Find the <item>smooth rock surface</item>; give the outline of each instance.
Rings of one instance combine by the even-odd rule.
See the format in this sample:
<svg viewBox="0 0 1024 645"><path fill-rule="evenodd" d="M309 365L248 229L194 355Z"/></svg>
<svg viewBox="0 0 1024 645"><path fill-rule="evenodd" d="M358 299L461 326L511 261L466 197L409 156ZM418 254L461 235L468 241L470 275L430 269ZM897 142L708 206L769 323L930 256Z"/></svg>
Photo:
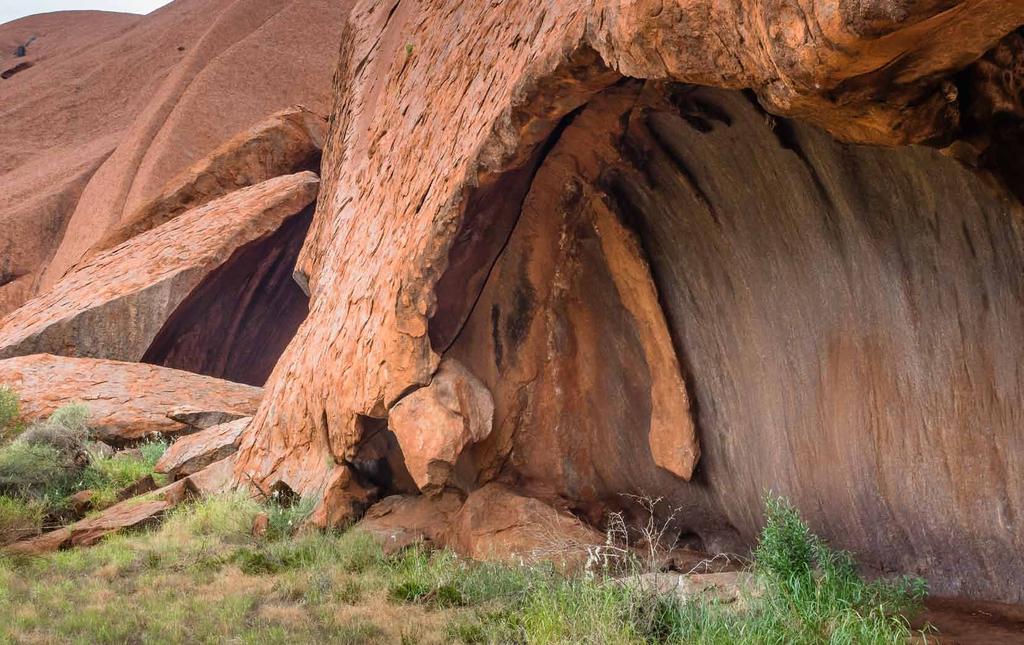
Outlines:
<svg viewBox="0 0 1024 645"><path fill-rule="evenodd" d="M168 183L229 139L279 111L299 104L325 115L331 108L331 79L346 14L351 5L347 0L178 0L146 16L89 11L59 12L28 17L0 26L0 72L14 64L14 47L37 35L27 50L31 68L0 82L0 225L6 234L0 238L0 316L7 313L58 280L100 240L162 191Z"/></svg>
<svg viewBox="0 0 1024 645"><path fill-rule="evenodd" d="M169 419L167 413L185 403L210 410L221 409L234 414L252 415L262 396L262 389L180 371L148 365L92 359L69 358L42 354L0 360L0 385L10 386L18 393L24 418L29 422L47 417L56 409L68 403L80 401L90 409L89 425L105 443L126 444L156 435L173 436L189 430L187 425Z"/></svg>

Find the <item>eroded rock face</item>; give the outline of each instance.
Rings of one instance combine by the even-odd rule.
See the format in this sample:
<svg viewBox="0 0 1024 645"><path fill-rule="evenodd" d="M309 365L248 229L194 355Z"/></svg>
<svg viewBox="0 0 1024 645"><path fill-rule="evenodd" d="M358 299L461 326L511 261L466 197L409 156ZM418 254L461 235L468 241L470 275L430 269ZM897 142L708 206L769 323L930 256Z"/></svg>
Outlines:
<svg viewBox="0 0 1024 645"><path fill-rule="evenodd" d="M235 453L240 436L251 421L251 417L244 417L239 419L205 429L179 438L170 446L155 466L155 472L165 474L175 479L195 473Z"/></svg>
<svg viewBox="0 0 1024 645"><path fill-rule="evenodd" d="M320 157L326 129L326 119L301 107L296 107L273 115L249 129L236 135L166 185L157 196L125 217L123 221L86 253L86 258L118 245L193 209L238 190L281 176L319 170Z"/></svg>
<svg viewBox="0 0 1024 645"><path fill-rule="evenodd" d="M331 103L331 80L345 15L352 4L325 0L214 0L174 2L146 16L100 12L60 12L33 16L0 26L0 71L23 59L34 66L0 82L0 228L0 315L4 315L53 284L120 223L158 196L168 183L237 134L280 111L300 104L319 114L327 114ZM11 58L16 47L36 35L24 59Z"/></svg>
<svg viewBox="0 0 1024 645"><path fill-rule="evenodd" d="M360 2L351 13L352 30L342 49L318 215L297 265L311 294L311 311L268 383L268 398L242 440L235 480L264 487L283 483L303 494L327 492L318 514L330 514L331 498L352 509L346 486L361 487L345 463L355 457L373 419L385 419L400 400L428 385L449 352L492 390L496 430L455 464L456 475L487 490L497 480L551 504L567 503L594 520L628 493L664 494L681 509L682 526L708 545L742 549L756 534L762 492L769 488L787 495L809 514L814 528L877 568L925 574L937 590L1019 599L1019 561L1018 493L1010 488L1020 450L1010 422L1024 407L1015 376L1016 348L1003 340L1017 328L1018 202L1002 187L929 150L854 148L838 141L893 145L951 140L960 129L959 71L1024 22L1024 8L1016 3L899 3L885 8L845 1L828 7L698 2L515 2L472 6L455 1L426 4ZM754 90L755 102L737 92L722 96L683 85L644 85L627 77ZM575 420L558 432L544 425L561 411ZM980 435L967 418L991 420ZM826 132L776 116L798 116ZM483 505L480 526L497 521Z"/></svg>
<svg viewBox="0 0 1024 645"><path fill-rule="evenodd" d="M450 472L466 446L483 440L491 433L494 411L494 404L489 390L470 372L456 360L444 360L429 385L415 391L398 402L390 411L388 419L389 427L397 438L409 472L418 487L423 491L434 491L448 483Z"/></svg>
<svg viewBox="0 0 1024 645"><path fill-rule="evenodd" d="M170 321L173 332L160 346L188 343L191 328L181 329L183 322L171 321L178 309L205 280L250 245L274 235L288 220L301 214L315 199L319 183L315 173L306 172L273 179L238 191L193 210L94 257L50 289L0 321L0 357L44 353L134 361L141 360ZM278 250L283 262L274 256L275 249L260 249L269 269L264 273L260 262L246 262L240 269L244 275L228 281L247 289L229 298L231 290L218 283L215 294L226 302L230 318L215 344L229 348L233 337L246 322L238 316L264 292L276 297L281 289L263 288L263 274L286 280L290 274L289 253ZM220 376L233 376L225 367L218 370L218 355L208 334L195 333L201 348L209 347L210 368L192 370ZM166 359L168 348L153 361L182 366ZM216 316L216 307L206 298L207 316ZM288 317L287 306L275 318ZM305 314L305 306L298 306L298 318ZM287 251L286 239L276 246ZM294 331L295 320L285 333ZM296 236L301 244L303 229Z"/></svg>
<svg viewBox="0 0 1024 645"><path fill-rule="evenodd" d="M90 410L90 426L96 430L99 439L112 444L130 443L158 434L173 436L188 430L189 426L169 418L166 414L187 403L190 407L246 415L254 413L262 395L262 389L185 372L148 365L91 359L69 358L43 354L0 360L0 384L11 387L20 395L22 416L29 422L48 417L57 407L76 401L84 403Z"/></svg>

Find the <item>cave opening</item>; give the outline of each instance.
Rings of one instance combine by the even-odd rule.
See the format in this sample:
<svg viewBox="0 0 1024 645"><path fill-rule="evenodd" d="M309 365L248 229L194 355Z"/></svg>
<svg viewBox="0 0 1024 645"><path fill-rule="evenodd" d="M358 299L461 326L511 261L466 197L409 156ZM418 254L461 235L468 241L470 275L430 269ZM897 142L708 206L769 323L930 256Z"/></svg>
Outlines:
<svg viewBox="0 0 1024 645"><path fill-rule="evenodd" d="M892 148L845 144L808 123L771 116L743 92L638 80L595 95L567 126L533 173L508 239L488 269L471 311L446 352L483 381L495 398L495 431L466 458L481 482L499 478L541 498L563 501L595 518L625 494L649 494L680 510L678 530L703 545L741 553L756 539L764 490L791 498L820 535L857 554L871 570L923 572L941 589L1018 596L990 571L1021 568L1011 560L1024 500L1007 475L1022 470L1017 428L1024 406L1023 353L1016 339L1024 332L1024 216L1013 174L993 163L970 164L948 151L916 146ZM667 444L651 439L657 422L674 438L699 427L700 462L689 482L658 459ZM966 557L950 545L960 540L985 545ZM673 365L663 357L674 356L685 386L666 378ZM668 333L651 334L650 320L663 317ZM985 504L969 501L984 490ZM951 526L962 535L950 543Z"/></svg>
<svg viewBox="0 0 1024 645"><path fill-rule="evenodd" d="M174 368L256 386L262 386L308 313L309 299L293 278L294 267L312 221L314 204L285 221L277 231L236 250L226 262L208 275L175 310L158 333L142 358L142 362Z"/></svg>

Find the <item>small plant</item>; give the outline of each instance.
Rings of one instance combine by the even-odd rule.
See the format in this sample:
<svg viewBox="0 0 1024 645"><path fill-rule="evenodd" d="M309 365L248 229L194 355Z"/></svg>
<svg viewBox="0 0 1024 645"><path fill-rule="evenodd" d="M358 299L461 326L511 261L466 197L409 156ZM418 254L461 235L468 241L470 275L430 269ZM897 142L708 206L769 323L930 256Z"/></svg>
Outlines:
<svg viewBox="0 0 1024 645"><path fill-rule="evenodd" d="M20 415L20 410L19 399L15 391L9 387L4 386L0 388L0 438L8 435L13 432Z"/></svg>
<svg viewBox="0 0 1024 645"><path fill-rule="evenodd" d="M317 499L308 497L298 499L275 490L267 504L268 525L267 538L272 540L285 538L294 534L311 515L315 507Z"/></svg>
<svg viewBox="0 0 1024 645"><path fill-rule="evenodd" d="M74 464L67 464L59 451L50 445L31 443L20 438L0 449L0 494L28 499L40 500L46 498L55 499L63 496L70 490L72 481L77 477L77 471L72 471Z"/></svg>
<svg viewBox="0 0 1024 645"><path fill-rule="evenodd" d="M40 532L44 517L44 505L38 501L26 501L22 499L0 495L0 545L4 545Z"/></svg>
<svg viewBox="0 0 1024 645"><path fill-rule="evenodd" d="M154 441L143 444L139 449L139 456L121 454L105 455L91 454L89 464L84 470L78 488L91 490L93 494L93 504L98 507L108 506L116 501L119 492L147 476L152 476L157 462L167 447L167 443L162 441Z"/></svg>

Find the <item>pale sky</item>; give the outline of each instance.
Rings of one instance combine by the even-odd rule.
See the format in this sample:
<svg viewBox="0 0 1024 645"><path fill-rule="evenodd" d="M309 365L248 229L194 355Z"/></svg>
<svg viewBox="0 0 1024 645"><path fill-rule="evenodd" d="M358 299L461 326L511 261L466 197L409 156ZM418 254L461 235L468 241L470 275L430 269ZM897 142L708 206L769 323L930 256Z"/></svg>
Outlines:
<svg viewBox="0 0 1024 645"><path fill-rule="evenodd" d="M148 13L163 5L168 4L169 0L0 0L0 24L22 17L39 13L66 10L81 10L86 9L125 12L143 14Z"/></svg>

